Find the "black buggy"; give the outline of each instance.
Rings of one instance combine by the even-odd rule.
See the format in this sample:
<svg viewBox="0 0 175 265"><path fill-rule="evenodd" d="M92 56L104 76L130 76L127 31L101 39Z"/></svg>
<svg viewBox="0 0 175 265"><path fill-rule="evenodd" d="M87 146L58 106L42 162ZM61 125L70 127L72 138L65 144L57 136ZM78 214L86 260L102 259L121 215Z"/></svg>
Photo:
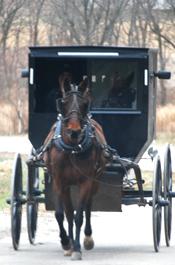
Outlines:
<svg viewBox="0 0 175 265"><path fill-rule="evenodd" d="M172 190L172 166L170 145L166 145L163 168L163 179L161 161L158 152L150 146L155 136L156 106L156 78L169 79L171 73L157 71L157 50L144 48L97 47L81 46L73 47L29 47L29 62L28 69L22 71L22 77L28 77L29 97L29 139L33 147L30 154L34 163L28 163L27 188L23 187L22 162L20 154L16 154L12 177L11 197L9 201L11 205L11 228L13 245L14 249L18 249L21 229L22 204L26 204L28 233L30 243L34 243L37 226L38 204L43 202L47 210L53 210L54 194L52 188L52 179L45 169L45 165L37 158L42 151L42 145L52 125L57 119L58 112L56 102L60 95L58 83L58 77L62 72L71 71L75 83L78 83L87 76L90 80L90 84L93 97L93 102L91 108L92 117L103 126L108 145L115 150L119 156L114 158L112 163L107 165L105 173L100 182L100 189L94 201L93 211L121 211L122 204L130 205L135 204L152 206L153 222L153 235L155 252L159 250L160 236L161 231L162 207L164 208L165 238L168 247L171 235L172 201L175 194ZM154 173L152 189L140 191L136 184L145 184L138 163L146 150L154 164ZM135 177L130 178L130 168L134 169ZM44 188L40 188L41 178L44 183ZM73 190L73 197L76 197L76 191Z"/></svg>

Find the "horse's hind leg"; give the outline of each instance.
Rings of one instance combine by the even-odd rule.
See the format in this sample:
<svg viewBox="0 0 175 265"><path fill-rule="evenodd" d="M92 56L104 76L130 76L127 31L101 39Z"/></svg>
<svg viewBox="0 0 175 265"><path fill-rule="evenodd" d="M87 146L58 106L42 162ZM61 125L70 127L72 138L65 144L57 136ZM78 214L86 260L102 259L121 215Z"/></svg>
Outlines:
<svg viewBox="0 0 175 265"><path fill-rule="evenodd" d="M59 198L57 202L56 207L55 216L59 226L60 232L60 234L61 244L64 250L69 250L71 247L69 237L68 237L65 229L64 226L63 221L64 223L64 212L63 203L61 198Z"/></svg>
<svg viewBox="0 0 175 265"><path fill-rule="evenodd" d="M94 242L92 236L91 220L91 209L92 201L90 200L87 204L85 211L86 220L85 229L84 234L85 232L84 244L84 248L87 250L91 250L94 246Z"/></svg>

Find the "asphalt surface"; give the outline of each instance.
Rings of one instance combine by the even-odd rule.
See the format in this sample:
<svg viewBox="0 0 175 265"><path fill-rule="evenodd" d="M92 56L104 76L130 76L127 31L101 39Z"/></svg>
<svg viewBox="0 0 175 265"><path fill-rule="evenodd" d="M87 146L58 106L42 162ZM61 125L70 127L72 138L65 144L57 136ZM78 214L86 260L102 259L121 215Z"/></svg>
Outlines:
<svg viewBox="0 0 175 265"><path fill-rule="evenodd" d="M159 253L154 253L152 234L152 208L148 206L144 208L135 205L133 206L123 206L123 212L121 213L93 212L92 216L93 236L95 243L95 247L93 250L89 251L82 249L83 255L83 259L76 262L84 264L113 265L152 265L156 264L163 265L175 265L175 224L173 224L171 246L167 248L165 245L164 234L164 229L162 229L161 245ZM17 251L13 250L11 242L10 229L10 218L9 213L0 212L0 265L18 265L22 264L29 265L54 265L71 264L75 262L70 260L70 257L64 257L58 238L58 228L52 212L41 212L38 221L38 227L36 241L36 245L30 245L28 241L26 226L26 221L25 210L23 214L22 230L19 250ZM83 233L81 241L83 240Z"/></svg>

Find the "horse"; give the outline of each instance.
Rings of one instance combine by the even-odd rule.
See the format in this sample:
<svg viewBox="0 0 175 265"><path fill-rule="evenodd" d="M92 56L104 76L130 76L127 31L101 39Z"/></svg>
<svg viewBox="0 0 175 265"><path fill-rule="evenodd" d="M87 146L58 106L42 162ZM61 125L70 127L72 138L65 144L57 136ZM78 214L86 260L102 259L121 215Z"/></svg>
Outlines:
<svg viewBox="0 0 175 265"><path fill-rule="evenodd" d="M94 247L94 241L92 237L91 214L93 199L98 190L100 176L103 174L108 158L108 153L106 149L106 140L101 126L95 120L90 117L89 110L90 104L92 100L87 78L78 85L72 84L69 78L63 77L60 82L62 97L59 101L59 113L58 120L51 129L44 143L51 143L44 155L44 162L48 171L52 178L53 182L53 188L56 194L55 203L55 215L60 231L60 240L65 256L71 256L71 260L78 260L82 259L82 253L80 241L80 233L83 222L83 213L85 212L86 221L85 228L84 249L89 250ZM71 186L78 186L78 199L75 214L74 216L74 208L71 196ZM68 234L63 224L64 218L65 213L68 224ZM75 237L72 230L75 224Z"/></svg>

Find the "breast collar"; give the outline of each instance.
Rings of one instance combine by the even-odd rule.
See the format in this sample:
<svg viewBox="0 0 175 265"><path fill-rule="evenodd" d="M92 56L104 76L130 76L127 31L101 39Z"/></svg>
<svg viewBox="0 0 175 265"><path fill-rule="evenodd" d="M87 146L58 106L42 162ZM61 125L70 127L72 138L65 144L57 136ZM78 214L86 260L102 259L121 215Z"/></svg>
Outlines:
<svg viewBox="0 0 175 265"><path fill-rule="evenodd" d="M84 136L81 142L77 145L70 145L65 143L61 135L61 131L62 121L60 120L58 120L56 124L55 132L53 138L53 142L55 146L56 146L58 150L72 153L77 154L84 153L92 146L93 138L95 137L92 125L89 122L85 125Z"/></svg>

